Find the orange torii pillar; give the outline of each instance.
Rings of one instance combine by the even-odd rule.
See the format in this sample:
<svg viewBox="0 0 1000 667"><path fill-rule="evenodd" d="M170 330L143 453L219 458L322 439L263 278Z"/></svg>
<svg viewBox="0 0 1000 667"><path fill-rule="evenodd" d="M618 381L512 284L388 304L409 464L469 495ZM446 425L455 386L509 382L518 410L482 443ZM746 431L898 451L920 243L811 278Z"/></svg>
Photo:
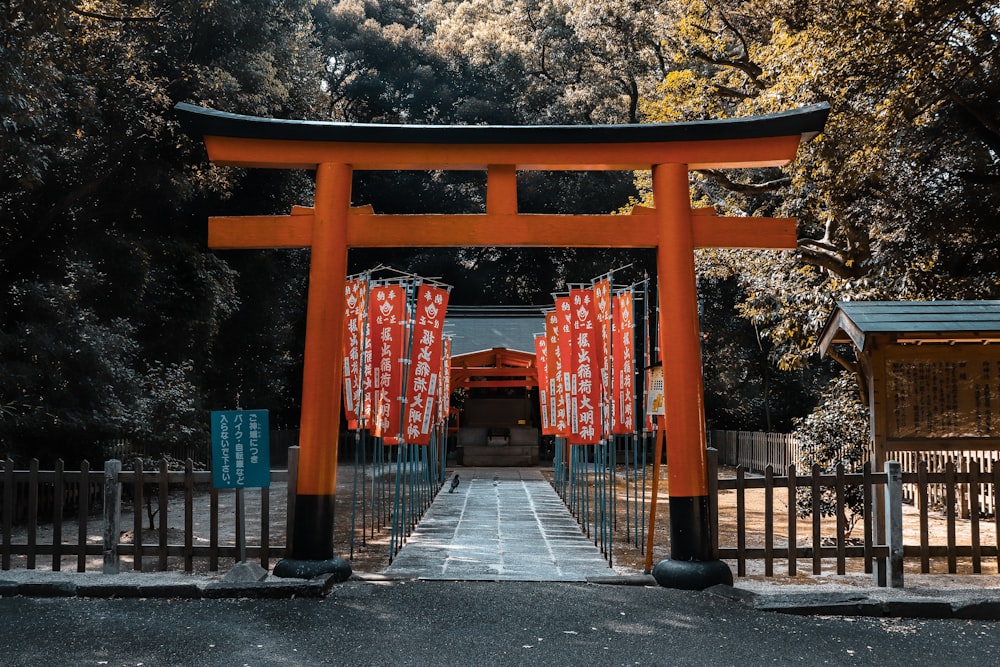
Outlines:
<svg viewBox="0 0 1000 667"><path fill-rule="evenodd" d="M700 247L795 249L796 220L717 217L711 209L691 210L688 170L781 166L793 161L800 144L821 132L830 109L826 104L751 118L656 125L515 127L366 125L266 119L224 113L181 103L175 109L191 133L203 136L210 159L217 164L255 168L316 169L316 189L313 208L295 207L290 216L244 216L209 219L209 245L213 248L311 248L300 443L300 463L291 556L274 569L280 576L311 576L324 571L350 572L350 566L333 556L333 532L342 373L341 358L347 249L354 247L446 247L479 246L656 248L659 287L661 357L664 369L672 557L657 564L652 573L660 585L697 590L733 579L728 567L712 554L698 314L693 252ZM631 170L652 169L654 209L635 208L632 216L531 214L517 213L517 170ZM350 207L351 176L354 170L479 170L487 172L486 212L477 214L385 215Z"/></svg>
<svg viewBox="0 0 1000 667"><path fill-rule="evenodd" d="M347 228L353 171L348 165L324 163L317 168L312 225L311 253L307 305L304 363L299 442L300 451L293 533L294 561L327 562L333 560L333 532L339 433L345 300L345 278L347 274ZM349 566L336 560L331 569L349 572Z"/></svg>
<svg viewBox="0 0 1000 667"><path fill-rule="evenodd" d="M732 574L723 562L713 557L707 473L706 440L700 337L688 168L681 164L662 164L652 167L653 194L659 232L656 260L658 288L660 354L663 368L665 425L670 516L671 557L656 564L651 573L661 585L687 589L703 589L705 584L732 583ZM678 443L699 443L695 446L677 446Z"/></svg>

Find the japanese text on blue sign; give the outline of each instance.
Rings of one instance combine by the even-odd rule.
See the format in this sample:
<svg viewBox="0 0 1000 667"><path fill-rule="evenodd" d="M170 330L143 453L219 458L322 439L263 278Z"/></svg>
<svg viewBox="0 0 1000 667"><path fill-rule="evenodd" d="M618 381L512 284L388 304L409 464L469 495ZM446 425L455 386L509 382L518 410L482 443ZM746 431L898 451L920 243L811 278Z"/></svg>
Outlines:
<svg viewBox="0 0 1000 667"><path fill-rule="evenodd" d="M238 410L234 411L213 411L211 417L213 487L220 488L269 487L270 478L269 427L268 410Z"/></svg>

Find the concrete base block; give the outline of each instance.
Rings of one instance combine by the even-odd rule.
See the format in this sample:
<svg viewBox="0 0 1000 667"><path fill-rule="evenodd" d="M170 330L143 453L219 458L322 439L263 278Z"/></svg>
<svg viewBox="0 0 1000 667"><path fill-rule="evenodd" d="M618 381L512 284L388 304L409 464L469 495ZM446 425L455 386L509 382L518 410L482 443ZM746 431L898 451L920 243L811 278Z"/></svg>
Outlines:
<svg viewBox="0 0 1000 667"><path fill-rule="evenodd" d="M655 565L651 573L658 584L663 587L684 590L694 590L701 591L720 584L733 586L733 577L729 566L721 560L693 561L684 561L669 559L665 559Z"/></svg>
<svg viewBox="0 0 1000 667"><path fill-rule="evenodd" d="M352 569L348 561L340 557L334 557L330 559L317 561L311 560L283 559L276 564L273 570L274 576L285 578L311 579L319 576L332 575L336 583L345 581L352 575Z"/></svg>

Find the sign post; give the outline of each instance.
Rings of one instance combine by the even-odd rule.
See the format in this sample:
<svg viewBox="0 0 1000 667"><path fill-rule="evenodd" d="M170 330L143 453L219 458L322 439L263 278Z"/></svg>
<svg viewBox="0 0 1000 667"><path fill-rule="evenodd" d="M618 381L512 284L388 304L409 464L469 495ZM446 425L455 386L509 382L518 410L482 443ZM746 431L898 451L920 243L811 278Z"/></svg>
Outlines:
<svg viewBox="0 0 1000 667"><path fill-rule="evenodd" d="M212 411L211 418L213 486L218 489L231 488L236 490L237 546L240 564L246 561L245 514L244 489L248 487L255 488L270 487L269 421L267 410L236 410L232 411Z"/></svg>

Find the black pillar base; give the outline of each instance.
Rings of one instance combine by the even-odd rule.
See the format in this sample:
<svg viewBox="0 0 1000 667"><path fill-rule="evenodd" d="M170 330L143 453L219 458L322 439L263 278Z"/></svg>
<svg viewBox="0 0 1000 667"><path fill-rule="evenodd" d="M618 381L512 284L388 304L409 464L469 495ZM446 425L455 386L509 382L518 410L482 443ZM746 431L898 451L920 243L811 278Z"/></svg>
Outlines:
<svg viewBox="0 0 1000 667"><path fill-rule="evenodd" d="M661 586L683 590L702 590L718 584L733 585L733 575L728 565L714 557L711 535L709 501L708 496L686 497L672 497L670 499L670 534L671 558L659 561L650 573Z"/></svg>
<svg viewBox="0 0 1000 667"><path fill-rule="evenodd" d="M278 562L273 569L273 574L278 577L308 579L325 575L334 575L335 581L340 582L347 580L352 575L352 569L347 560L334 555L334 522L335 494L316 495L296 494L291 550L290 556Z"/></svg>
<svg viewBox="0 0 1000 667"><path fill-rule="evenodd" d="M333 575L335 582L339 583L348 580L352 573L352 569L348 561L340 557L334 557L326 560L309 560L283 559L276 563L273 569L273 576L285 578L311 579L320 576Z"/></svg>
<svg viewBox="0 0 1000 667"><path fill-rule="evenodd" d="M333 558L335 495L314 495L296 494L293 529L291 559L306 561L324 561Z"/></svg>
<svg viewBox="0 0 1000 667"><path fill-rule="evenodd" d="M708 496L686 497L671 496L669 501L670 513L670 550L672 559L680 561L708 561L713 559L710 522L709 501Z"/></svg>

